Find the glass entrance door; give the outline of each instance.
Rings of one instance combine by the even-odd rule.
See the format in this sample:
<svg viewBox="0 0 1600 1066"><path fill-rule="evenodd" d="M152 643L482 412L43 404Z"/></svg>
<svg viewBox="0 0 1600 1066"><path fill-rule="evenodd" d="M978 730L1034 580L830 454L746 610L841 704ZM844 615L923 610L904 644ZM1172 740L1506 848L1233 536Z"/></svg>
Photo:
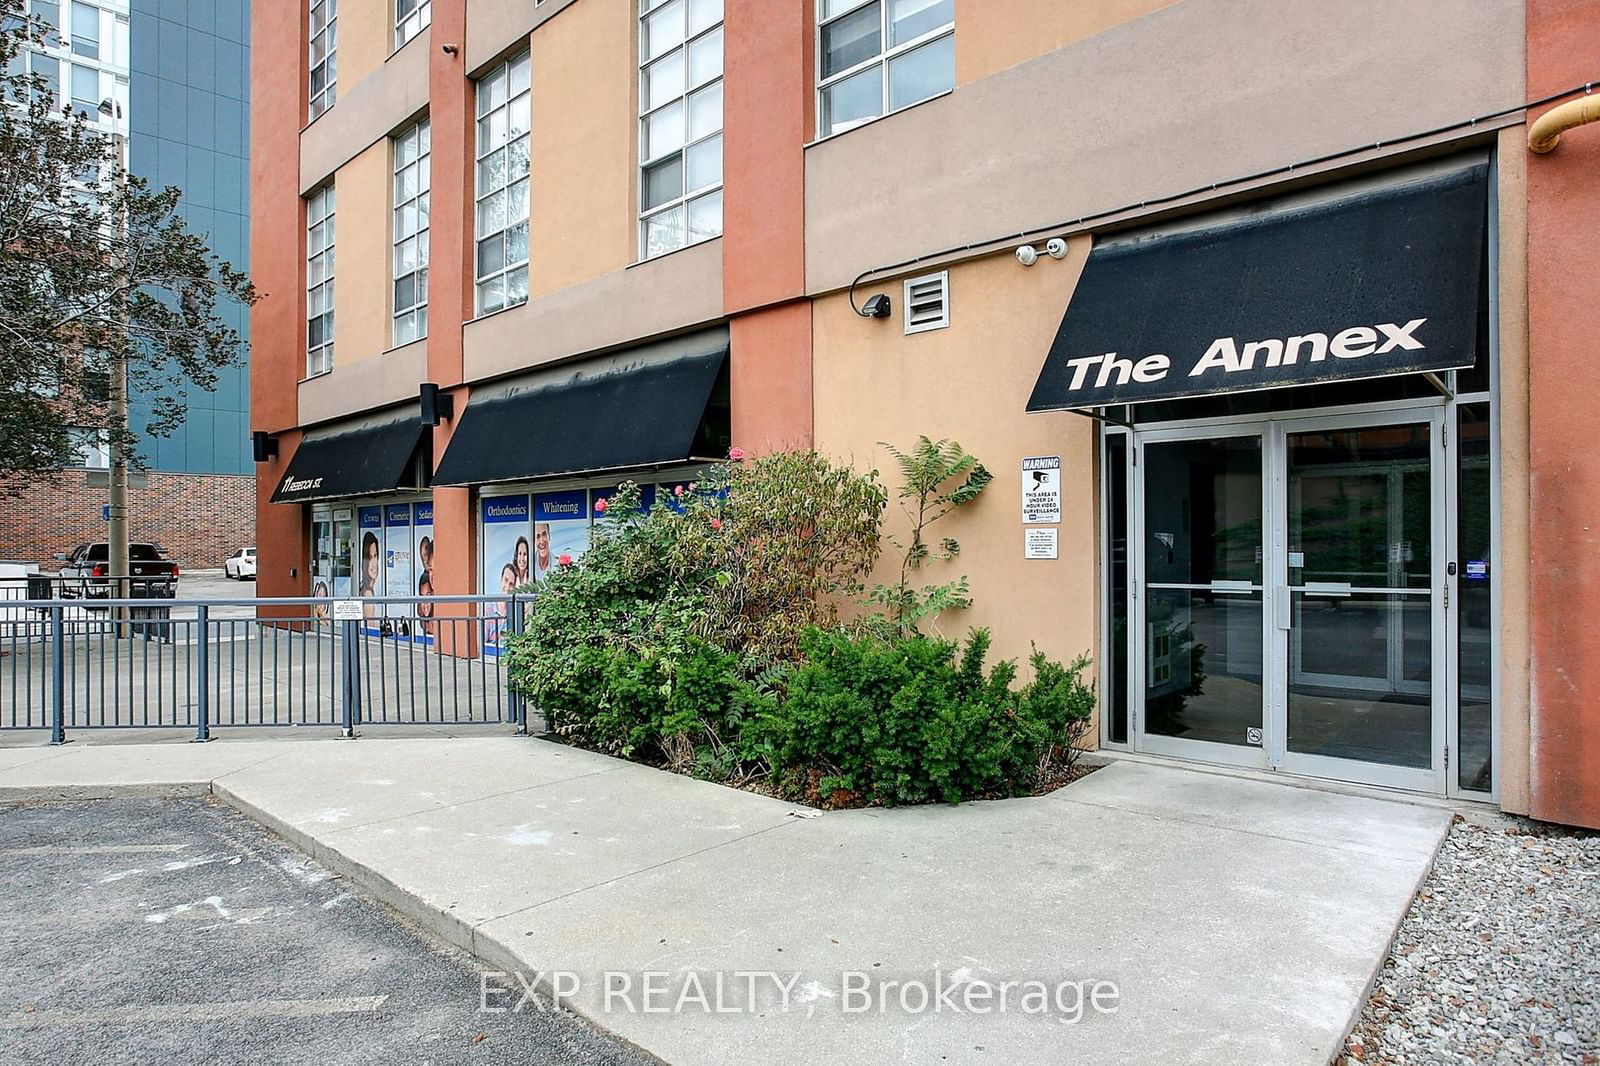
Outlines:
<svg viewBox="0 0 1600 1066"><path fill-rule="evenodd" d="M1442 415L1435 409L1415 414L1286 420L1199 436L1173 431L1142 433L1136 460L1138 488L1130 538L1132 684L1140 751L1428 791L1442 791L1446 595Z"/></svg>
<svg viewBox="0 0 1600 1066"><path fill-rule="evenodd" d="M1288 615L1281 686L1285 770L1435 791L1440 738L1443 619L1438 598L1444 582L1436 541L1441 531L1435 456L1441 424L1432 418L1414 422L1286 423L1280 438L1285 552L1276 563Z"/></svg>
<svg viewBox="0 0 1600 1066"><path fill-rule="evenodd" d="M1142 671L1135 683L1141 687L1144 750L1244 765L1265 765L1264 731L1266 711L1263 560L1263 435L1256 433L1235 436L1162 440L1143 446L1142 527L1139 549L1143 572L1136 612L1142 638Z"/></svg>

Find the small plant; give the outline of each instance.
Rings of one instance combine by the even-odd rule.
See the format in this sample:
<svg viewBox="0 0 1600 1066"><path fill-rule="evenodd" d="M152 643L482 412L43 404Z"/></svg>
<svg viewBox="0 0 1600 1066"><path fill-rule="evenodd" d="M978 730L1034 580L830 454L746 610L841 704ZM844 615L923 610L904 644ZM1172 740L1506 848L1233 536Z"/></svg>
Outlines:
<svg viewBox="0 0 1600 1066"><path fill-rule="evenodd" d="M970 607L970 592L965 575L954 581L915 588L911 580L927 561L947 561L959 556L960 543L951 537L942 538L937 548L931 546L927 527L978 498L993 477L977 459L952 440L933 441L922 435L914 449L906 453L885 442L880 442L899 462L903 480L898 496L912 526L908 545L890 536L888 540L903 551L899 580L895 585L876 584L869 592L868 602L887 610L886 631L903 638L916 634L923 620L935 620L942 612Z"/></svg>

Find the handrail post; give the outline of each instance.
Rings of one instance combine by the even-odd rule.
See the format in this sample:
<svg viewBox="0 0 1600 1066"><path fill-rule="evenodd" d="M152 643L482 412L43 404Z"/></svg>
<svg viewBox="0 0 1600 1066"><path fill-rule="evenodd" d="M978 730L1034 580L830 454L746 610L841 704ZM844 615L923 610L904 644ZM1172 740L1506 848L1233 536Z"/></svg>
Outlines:
<svg viewBox="0 0 1600 1066"><path fill-rule="evenodd" d="M211 740L209 728L210 697L209 690L209 644L208 607L202 604L197 607L198 658L197 669L198 691L197 708L198 724L194 742L203 743Z"/></svg>
<svg viewBox="0 0 1600 1066"><path fill-rule="evenodd" d="M514 734L520 736L528 736L526 699L517 687L512 678L511 671L506 669L506 681L508 692L508 704L516 728ZM514 594L508 606L508 625L512 638L519 636L524 632L525 602ZM502 664L505 653L508 649L502 649Z"/></svg>
<svg viewBox="0 0 1600 1066"><path fill-rule="evenodd" d="M65 707L65 684L64 607L56 604L50 608L51 618L51 639L52 697L52 727L50 745L59 745L67 742L64 729Z"/></svg>
<svg viewBox="0 0 1600 1066"><path fill-rule="evenodd" d="M360 697L359 652L357 646L361 622L353 620L342 621L343 642L343 683L342 688L343 710L343 723L340 736L349 740L356 737L355 725L359 717L358 706Z"/></svg>

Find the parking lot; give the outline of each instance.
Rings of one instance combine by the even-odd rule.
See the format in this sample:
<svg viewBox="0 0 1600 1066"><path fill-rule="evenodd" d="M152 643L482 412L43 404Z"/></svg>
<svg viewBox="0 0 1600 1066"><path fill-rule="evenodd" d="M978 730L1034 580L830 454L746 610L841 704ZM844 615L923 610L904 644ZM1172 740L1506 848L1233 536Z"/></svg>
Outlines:
<svg viewBox="0 0 1600 1066"><path fill-rule="evenodd" d="M534 1011L481 1013L480 972L473 961L424 935L247 818L209 799L147 800L0 805L0 880L7 900L0 925L0 1061L11 1063L555 1063L632 1064L647 1061L569 1015ZM498 1006L517 1002L512 993L493 998Z"/></svg>

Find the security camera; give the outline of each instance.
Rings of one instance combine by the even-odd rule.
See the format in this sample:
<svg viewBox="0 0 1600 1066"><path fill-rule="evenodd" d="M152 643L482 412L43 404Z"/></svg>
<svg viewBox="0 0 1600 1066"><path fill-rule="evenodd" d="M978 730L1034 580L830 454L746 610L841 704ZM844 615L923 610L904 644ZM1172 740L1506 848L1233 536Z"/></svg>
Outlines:
<svg viewBox="0 0 1600 1066"><path fill-rule="evenodd" d="M892 314L892 308L890 298L885 294L880 293L872 296L866 300L862 307L860 314L864 317L875 318L887 318Z"/></svg>
<svg viewBox="0 0 1600 1066"><path fill-rule="evenodd" d="M1059 260L1064 259L1067 253L1067 244L1065 240L1059 237L1050 239L1046 245L1046 252L1053 258Z"/></svg>
<svg viewBox="0 0 1600 1066"><path fill-rule="evenodd" d="M1017 248L1015 254L1019 263L1025 267L1030 267L1038 261L1039 256L1037 250L1031 245L1024 245Z"/></svg>

